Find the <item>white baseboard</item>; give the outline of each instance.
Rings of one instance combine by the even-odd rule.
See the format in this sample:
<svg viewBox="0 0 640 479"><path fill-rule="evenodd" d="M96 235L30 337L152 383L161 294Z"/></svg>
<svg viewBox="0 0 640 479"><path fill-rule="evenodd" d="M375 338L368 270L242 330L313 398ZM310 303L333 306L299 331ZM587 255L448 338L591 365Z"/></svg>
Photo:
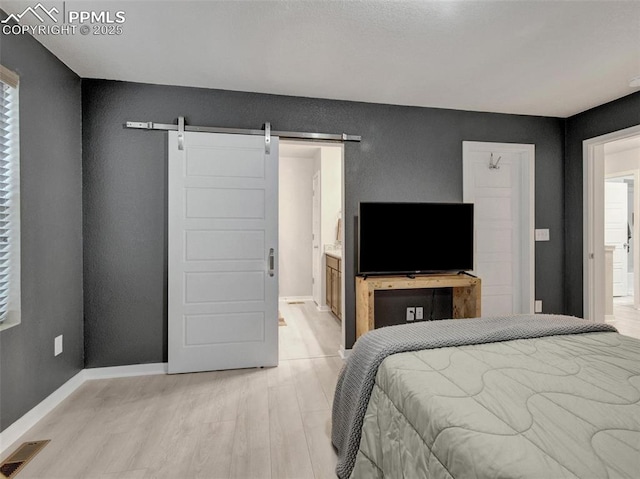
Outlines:
<svg viewBox="0 0 640 479"><path fill-rule="evenodd" d="M611 321L615 320L615 316L613 315L605 315L604 318L605 321Z"/></svg>
<svg viewBox="0 0 640 479"><path fill-rule="evenodd" d="M329 312L331 311L330 307L325 305L321 306L320 305L316 305L317 310L321 312Z"/></svg>
<svg viewBox="0 0 640 479"><path fill-rule="evenodd" d="M344 360L348 359L349 355L350 356L352 349L345 349L342 347L341 346L338 352L339 356Z"/></svg>
<svg viewBox="0 0 640 479"><path fill-rule="evenodd" d="M310 296L286 296L282 297L279 297L279 301L289 302L308 301L312 301L314 297Z"/></svg>
<svg viewBox="0 0 640 479"><path fill-rule="evenodd" d="M85 376L85 380L116 378L138 376L152 375L167 374L167 363L152 363L148 364L144 364L97 368L89 368L84 370Z"/></svg>
<svg viewBox="0 0 640 479"><path fill-rule="evenodd" d="M7 449L26 432L35 425L50 412L84 383L84 369L79 372L10 426L0 433L0 455Z"/></svg>
<svg viewBox="0 0 640 479"><path fill-rule="evenodd" d="M83 384L86 380L165 374L167 373L167 363L154 363L125 366L83 369L47 397L10 426L0 433L0 455L12 445L24 434L42 419Z"/></svg>

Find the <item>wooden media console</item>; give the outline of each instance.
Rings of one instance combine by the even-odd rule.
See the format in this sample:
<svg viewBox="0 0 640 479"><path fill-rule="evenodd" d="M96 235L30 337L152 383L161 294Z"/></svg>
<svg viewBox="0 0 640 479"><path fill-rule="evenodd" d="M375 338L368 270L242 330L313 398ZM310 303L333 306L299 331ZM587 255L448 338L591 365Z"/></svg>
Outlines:
<svg viewBox="0 0 640 479"><path fill-rule="evenodd" d="M356 339L366 332L375 329L374 295L376 291L386 290L428 289L437 288L453 288L453 319L480 317L481 313L481 279L472 276L461 274L440 274L438 275L418 275L414 277L402 276L382 276L356 277Z"/></svg>

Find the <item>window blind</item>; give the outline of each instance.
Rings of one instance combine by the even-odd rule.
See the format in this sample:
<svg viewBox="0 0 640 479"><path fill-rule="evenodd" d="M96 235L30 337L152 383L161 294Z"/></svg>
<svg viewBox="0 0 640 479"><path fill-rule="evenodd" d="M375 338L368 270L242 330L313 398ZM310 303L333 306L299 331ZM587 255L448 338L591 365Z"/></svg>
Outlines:
<svg viewBox="0 0 640 479"><path fill-rule="evenodd" d="M11 310L16 310L16 298L18 302L17 310L19 310L19 260L19 236L15 235L19 232L19 189L18 142L17 132L18 128L17 91L17 82L8 81L3 75L0 79L1 94L0 99L0 323L7 319Z"/></svg>

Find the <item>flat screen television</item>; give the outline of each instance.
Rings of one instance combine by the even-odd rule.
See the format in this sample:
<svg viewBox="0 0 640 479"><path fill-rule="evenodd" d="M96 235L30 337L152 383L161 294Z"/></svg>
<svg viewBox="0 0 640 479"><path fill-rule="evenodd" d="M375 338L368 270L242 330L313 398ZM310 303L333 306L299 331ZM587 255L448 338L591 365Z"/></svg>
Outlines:
<svg viewBox="0 0 640 479"><path fill-rule="evenodd" d="M407 274L473 270L474 234L474 213L473 204L457 203L403 203L361 202L359 206L358 231L358 273L362 275L387 274Z"/></svg>

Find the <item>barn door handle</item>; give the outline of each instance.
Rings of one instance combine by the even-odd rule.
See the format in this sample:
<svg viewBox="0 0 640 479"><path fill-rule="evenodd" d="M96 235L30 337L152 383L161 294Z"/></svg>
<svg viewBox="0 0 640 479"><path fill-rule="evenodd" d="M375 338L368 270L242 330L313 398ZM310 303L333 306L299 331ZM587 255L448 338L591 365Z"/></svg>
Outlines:
<svg viewBox="0 0 640 479"><path fill-rule="evenodd" d="M274 275L275 261L275 255L274 248L270 248L269 253L269 270L268 272L269 276L273 277Z"/></svg>

